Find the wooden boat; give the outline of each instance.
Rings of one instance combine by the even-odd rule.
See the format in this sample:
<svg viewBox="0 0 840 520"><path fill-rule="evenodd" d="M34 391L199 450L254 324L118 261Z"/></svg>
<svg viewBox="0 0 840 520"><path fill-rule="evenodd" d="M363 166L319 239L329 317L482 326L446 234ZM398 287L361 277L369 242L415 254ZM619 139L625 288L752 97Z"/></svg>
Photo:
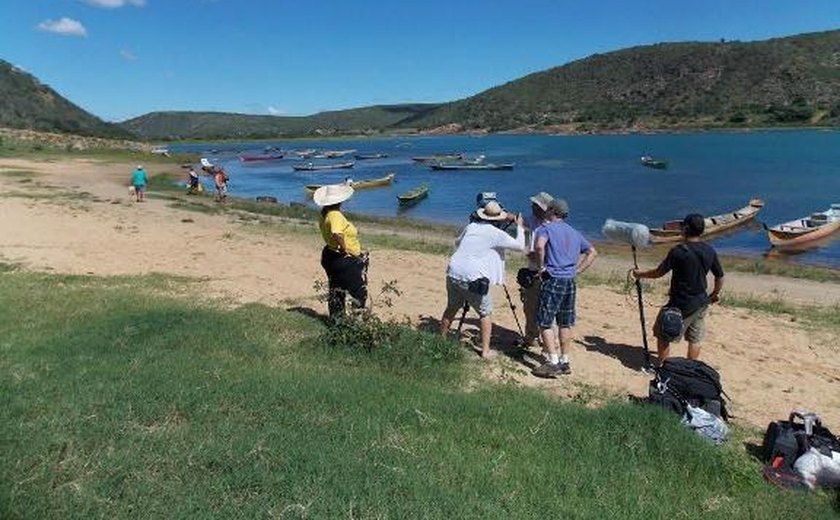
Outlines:
<svg viewBox="0 0 840 520"><path fill-rule="evenodd" d="M491 163L436 163L434 164L430 164L431 169L436 170L513 170L515 163L510 163L499 164Z"/></svg>
<svg viewBox="0 0 840 520"><path fill-rule="evenodd" d="M262 154L244 154L239 157L242 162L271 161L283 159L284 155L276 153L266 153Z"/></svg>
<svg viewBox="0 0 840 520"><path fill-rule="evenodd" d="M458 161L463 159L464 155L463 153L455 153L451 154L438 154L430 156L417 156L410 158L414 161L424 164L428 164L445 162L452 161Z"/></svg>
<svg viewBox="0 0 840 520"><path fill-rule="evenodd" d="M646 155L642 156L640 160L642 165L650 168L657 169L668 169L668 161L661 160L657 160L650 156Z"/></svg>
<svg viewBox="0 0 840 520"><path fill-rule="evenodd" d="M411 206L417 203L428 196L429 189L428 185L424 184L413 189L398 196L399 205L404 207Z"/></svg>
<svg viewBox="0 0 840 520"><path fill-rule="evenodd" d="M322 170L345 169L349 169L354 167L355 162L348 162L332 164L316 164L309 162L299 164L295 164L291 167L297 171L315 171Z"/></svg>
<svg viewBox="0 0 840 520"><path fill-rule="evenodd" d="M355 181L351 179L347 179L341 184L352 186L354 190L367 189L391 185L395 177L394 172L381 178ZM305 186L305 190L308 191L313 192L323 185L318 184L310 184Z"/></svg>
<svg viewBox="0 0 840 520"><path fill-rule="evenodd" d="M369 160L374 159L387 158L389 154L383 153L370 153L368 154L355 154L354 156L356 160Z"/></svg>
<svg viewBox="0 0 840 520"><path fill-rule="evenodd" d="M840 204L832 204L827 211L814 213L809 216L774 226L767 229L770 242L774 247L783 248L795 246L825 237L840 229Z"/></svg>
<svg viewBox="0 0 840 520"><path fill-rule="evenodd" d="M764 205L764 201L760 199L753 199L749 201L748 205L732 212L705 218L705 228L702 236L706 236L722 232L747 223L753 219ZM683 240L682 228L682 220L674 220L665 223L661 228L651 228L650 233L651 243L665 243L678 242Z"/></svg>

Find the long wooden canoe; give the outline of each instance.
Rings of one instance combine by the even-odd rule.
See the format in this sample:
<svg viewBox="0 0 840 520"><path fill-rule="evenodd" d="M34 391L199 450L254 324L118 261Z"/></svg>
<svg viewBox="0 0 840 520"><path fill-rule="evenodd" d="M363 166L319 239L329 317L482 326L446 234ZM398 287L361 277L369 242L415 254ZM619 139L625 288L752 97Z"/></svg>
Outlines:
<svg viewBox="0 0 840 520"><path fill-rule="evenodd" d="M448 154L439 154L428 156L417 156L410 158L414 161L420 163L427 164L451 161L458 161L463 159L464 155L463 153L450 153Z"/></svg>
<svg viewBox="0 0 840 520"><path fill-rule="evenodd" d="M345 169L349 169L354 167L355 162L348 162L333 164L322 164L320 165L309 162L299 164L295 164L291 167L297 171L313 171L322 170Z"/></svg>
<svg viewBox="0 0 840 520"><path fill-rule="evenodd" d="M428 185L424 184L402 194L397 197L400 205L401 206L405 207L413 205L417 203L428 196L429 190Z"/></svg>
<svg viewBox="0 0 840 520"><path fill-rule="evenodd" d="M381 178L373 179L368 179L356 181L349 179L340 184L348 185L354 188L354 190L367 189L391 185L395 177L395 173L391 173ZM323 185L317 184L310 184L305 186L305 190L313 192Z"/></svg>
<svg viewBox="0 0 840 520"><path fill-rule="evenodd" d="M498 164L492 163L436 163L434 164L430 164L431 169L436 170L512 170L515 164L513 163Z"/></svg>
<svg viewBox="0 0 840 520"><path fill-rule="evenodd" d="M755 217L764 205L764 201L760 199L753 199L749 201L748 205L732 212L705 218L705 228L702 236L706 236L722 232L747 223ZM661 228L650 228L651 243L663 243L678 242L683 240L682 225L682 220L667 221Z"/></svg>
<svg viewBox="0 0 840 520"><path fill-rule="evenodd" d="M774 226L767 229L770 242L774 247L781 248L795 246L825 237L840 229L840 204L832 204L827 211L814 213L809 216Z"/></svg>
<svg viewBox="0 0 840 520"><path fill-rule="evenodd" d="M277 153L268 153L264 154L244 154L239 157L242 162L271 161L283 159L284 155Z"/></svg>

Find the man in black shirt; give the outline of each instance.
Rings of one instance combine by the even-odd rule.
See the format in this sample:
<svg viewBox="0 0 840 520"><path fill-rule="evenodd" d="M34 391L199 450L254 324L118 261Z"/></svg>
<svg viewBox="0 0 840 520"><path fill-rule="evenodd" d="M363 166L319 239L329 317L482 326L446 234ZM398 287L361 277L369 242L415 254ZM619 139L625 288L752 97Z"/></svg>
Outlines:
<svg viewBox="0 0 840 520"><path fill-rule="evenodd" d="M708 305L717 302L723 285L724 273L715 250L700 239L705 227L705 221L702 215L690 214L685 217L682 225L685 242L671 249L667 256L657 268L647 271L633 270L633 277L638 278L659 278L672 271L668 303L660 312L654 325L654 333L657 338L658 360L660 364L669 355L670 341L662 331L663 311L670 306L680 309L683 319L682 333L688 342L688 359L697 359L700 354L700 342L705 334L704 316ZM710 270L714 277L714 286L711 293L707 294L707 275Z"/></svg>

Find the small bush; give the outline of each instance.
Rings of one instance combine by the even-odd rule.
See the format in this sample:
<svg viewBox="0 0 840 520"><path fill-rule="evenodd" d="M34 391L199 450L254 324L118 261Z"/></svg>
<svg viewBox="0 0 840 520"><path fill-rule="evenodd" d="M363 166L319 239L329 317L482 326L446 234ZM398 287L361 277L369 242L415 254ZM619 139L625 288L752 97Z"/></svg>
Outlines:
<svg viewBox="0 0 840 520"><path fill-rule="evenodd" d="M392 298L401 295L394 281L384 283L377 299L369 307L353 310L337 320L318 337L317 342L324 348L334 352L337 348L353 357L360 355L372 359L379 365L401 374L427 376L431 375L447 377L457 374L457 363L462 357L463 352L459 345L438 335L414 329L409 321L399 322L392 318L383 319L374 312L374 306L392 307L393 302ZM315 282L316 289L323 289L323 283Z"/></svg>

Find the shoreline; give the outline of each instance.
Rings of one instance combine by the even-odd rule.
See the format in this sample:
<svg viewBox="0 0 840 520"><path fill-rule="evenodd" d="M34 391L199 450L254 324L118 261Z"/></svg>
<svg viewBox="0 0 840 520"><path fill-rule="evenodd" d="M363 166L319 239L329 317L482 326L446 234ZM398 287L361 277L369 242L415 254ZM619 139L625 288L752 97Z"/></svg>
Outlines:
<svg viewBox="0 0 840 520"><path fill-rule="evenodd" d="M191 200L178 189L152 193L145 204L130 202L126 188L133 161L51 157L47 160L0 159L0 214L14 225L0 239L0 264L15 269L59 275L107 277L158 274L191 280L188 288L175 294L186 298L213 301L230 308L258 304L320 316L326 311L312 285L324 276L318 261L323 243L310 210L297 216L276 214L277 207L247 204L269 212L249 212L231 206L222 209L208 198ZM770 415L783 417L797 407L820 412L827 421L840 419L835 396L840 395L840 360L836 360L836 339L840 329L840 283L728 272L724 303L711 309L702 359L720 370L726 389L735 401L738 421L760 428ZM572 396L590 387L617 398L646 395L649 377L637 371L642 354L638 304L624 278L632 263L629 252L612 256L606 250L594 267L580 279L577 327L572 352L574 375L561 380L537 380L510 352L511 339L518 335L513 313L521 314L513 273L525 255L510 255L508 277L515 306L512 312L500 287L490 289L495 303L493 344L500 354L498 361L482 366L482 379L533 388L559 397ZM381 286L396 282L400 293L391 307L377 306L375 312L433 330L445 302L443 279L453 236L434 228L403 230L372 222L357 224L363 245L371 250L370 288L374 299ZM667 289L666 282L645 284L644 306L649 328ZM462 331L467 338L475 336L477 322L469 315ZM177 171L172 163L156 162L150 173ZM803 374L810 374L808 390L799 385Z"/></svg>

